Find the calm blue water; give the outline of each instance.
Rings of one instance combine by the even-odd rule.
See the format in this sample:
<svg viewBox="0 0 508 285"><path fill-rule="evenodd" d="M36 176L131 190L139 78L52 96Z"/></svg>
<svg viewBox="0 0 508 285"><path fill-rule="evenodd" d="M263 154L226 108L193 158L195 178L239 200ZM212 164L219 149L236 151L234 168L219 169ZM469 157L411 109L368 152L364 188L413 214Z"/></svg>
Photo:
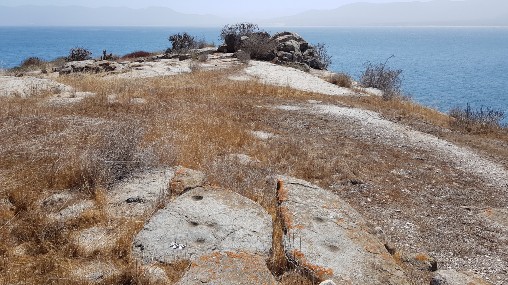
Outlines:
<svg viewBox="0 0 508 285"><path fill-rule="evenodd" d="M358 79L366 62L379 63L394 55L389 62L390 67L403 70L403 87L416 101L442 111L469 103L475 106L489 106L503 111L508 114L508 28L385 28L285 28L297 32L311 43L324 42L333 58L332 70L347 73ZM103 49L119 55L138 50L155 51L162 51L169 47L168 35L185 31L211 42L220 43L218 39L220 28L162 28L158 27L106 28L21 28L10 28L0 27L0 67L6 68L16 66L24 59L31 56L37 56L48 60L67 55L71 48L81 46L91 50L94 56L100 56ZM282 31L284 28L268 28L270 32Z"/></svg>

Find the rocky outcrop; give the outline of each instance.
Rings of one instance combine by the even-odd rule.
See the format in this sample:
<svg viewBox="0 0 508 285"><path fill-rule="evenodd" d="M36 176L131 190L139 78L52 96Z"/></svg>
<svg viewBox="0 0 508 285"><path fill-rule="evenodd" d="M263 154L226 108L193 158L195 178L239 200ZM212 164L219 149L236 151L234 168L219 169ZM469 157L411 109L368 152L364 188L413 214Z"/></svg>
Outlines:
<svg viewBox="0 0 508 285"><path fill-rule="evenodd" d="M473 285L490 285L492 284L471 273L467 272L460 272L453 270L438 270L430 283L432 285L466 285L464 284Z"/></svg>
<svg viewBox="0 0 508 285"><path fill-rule="evenodd" d="M133 250L134 255L148 264L155 261L169 263L184 259L195 261L201 257L216 252L242 252L267 256L271 247L272 227L272 221L270 215L258 204L236 193L215 189L198 187L187 192L167 204L165 208L157 212L138 234L134 239Z"/></svg>
<svg viewBox="0 0 508 285"><path fill-rule="evenodd" d="M320 56L317 49L302 38L302 37L295 33L287 32L283 32L274 35L272 38L277 43L276 50L276 63L288 64L291 63L297 63L315 69L326 69L326 64Z"/></svg>
<svg viewBox="0 0 508 285"><path fill-rule="evenodd" d="M360 214L350 206L335 195L305 181L287 177L278 177L278 188L277 193L281 218L285 229L284 246L286 254L292 262L314 274L320 280L329 279L337 284L410 284L401 269L387 251L382 243L369 233L367 224Z"/></svg>
<svg viewBox="0 0 508 285"><path fill-rule="evenodd" d="M87 60L83 61L75 61L66 63L60 70L58 70L59 74L67 74L85 72L92 73L109 72L122 69L122 65L114 61L100 60L101 61L91 60Z"/></svg>
<svg viewBox="0 0 508 285"><path fill-rule="evenodd" d="M263 61L271 61L278 64L288 65L302 69L307 71L311 68L321 70L326 69L328 64L321 49L317 46L311 45L296 33L288 32L284 32L278 33L272 36L265 32L257 32L237 39L240 43L222 45L216 50L219 52L229 53L242 51L248 53L252 59Z"/></svg>

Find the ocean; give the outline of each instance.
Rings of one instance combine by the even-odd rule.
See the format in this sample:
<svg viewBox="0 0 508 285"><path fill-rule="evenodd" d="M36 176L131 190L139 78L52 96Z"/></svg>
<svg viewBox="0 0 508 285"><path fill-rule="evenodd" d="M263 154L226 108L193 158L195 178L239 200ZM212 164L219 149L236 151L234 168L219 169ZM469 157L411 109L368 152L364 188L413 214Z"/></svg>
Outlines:
<svg viewBox="0 0 508 285"><path fill-rule="evenodd" d="M338 72L348 73L355 79L359 78L368 61L375 64L385 62L391 55L395 56L387 62L390 68L403 70L403 90L417 102L444 112L456 107L463 107L467 104L477 107L489 107L503 111L508 115L508 27L414 27L316 28L287 28L264 28L271 33L287 30L297 32L312 44L322 43L326 45L333 62L329 69ZM48 60L67 55L70 49L77 46L84 47L92 51L94 57L99 57L104 49L109 53L120 55L139 50L154 51L162 51L170 46L168 39L169 35L185 31L200 39L219 44L220 28L132 27L0 27L0 68L9 68L20 64L26 57L35 56Z"/></svg>

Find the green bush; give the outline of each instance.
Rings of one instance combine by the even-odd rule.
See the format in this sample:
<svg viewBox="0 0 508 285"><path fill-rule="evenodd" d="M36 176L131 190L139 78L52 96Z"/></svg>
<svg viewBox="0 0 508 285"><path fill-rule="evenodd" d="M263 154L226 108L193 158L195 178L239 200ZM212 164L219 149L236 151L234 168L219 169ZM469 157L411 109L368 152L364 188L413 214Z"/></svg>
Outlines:
<svg viewBox="0 0 508 285"><path fill-rule="evenodd" d="M198 43L193 36L189 35L189 34L185 32L182 34L178 33L170 36L169 40L173 46L165 52L168 53L175 53L180 54L189 52L192 49L194 49L198 47Z"/></svg>

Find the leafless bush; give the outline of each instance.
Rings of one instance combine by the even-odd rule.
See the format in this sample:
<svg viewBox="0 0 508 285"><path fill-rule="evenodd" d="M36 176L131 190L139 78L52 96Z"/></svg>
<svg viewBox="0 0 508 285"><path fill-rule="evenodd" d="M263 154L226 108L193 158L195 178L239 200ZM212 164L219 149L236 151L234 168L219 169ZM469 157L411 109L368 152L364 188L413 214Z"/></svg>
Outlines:
<svg viewBox="0 0 508 285"><path fill-rule="evenodd" d="M62 180L58 183L70 187L76 187L87 191L95 189L96 187L107 186L129 174L132 170L151 163L145 160L148 158L147 152L141 154L138 147L142 138L143 131L138 124L126 123L121 124L115 124L95 130L89 129L83 131L79 137L73 138L82 145L79 149L72 149L62 155L65 159L62 160L62 164L55 164L55 179Z"/></svg>
<svg viewBox="0 0 508 285"><path fill-rule="evenodd" d="M395 56L392 55L383 63L375 65L369 62L366 64L366 68L361 76L360 80L360 84L365 87L371 87L379 89L383 91L383 99L388 100L395 98L402 97L401 85L402 81L401 76L402 70L392 70L387 66L388 60Z"/></svg>
<svg viewBox="0 0 508 285"><path fill-rule="evenodd" d="M45 64L46 62L43 60L37 57L29 57L23 61L20 67L25 68L35 67L39 67Z"/></svg>
<svg viewBox="0 0 508 285"><path fill-rule="evenodd" d="M454 120L452 125L458 128L463 129L469 132L478 133L486 133L491 131L497 129L503 128L502 122L505 117L505 113L501 110L497 110L487 107L483 107L483 106L478 109L473 109L468 103L465 108L454 108L450 110L449 114Z"/></svg>
<svg viewBox="0 0 508 285"><path fill-rule="evenodd" d="M350 76L346 74L342 73L337 73L339 74L333 74L329 77L328 81L333 84L337 85L341 87L351 88L353 82Z"/></svg>
<svg viewBox="0 0 508 285"><path fill-rule="evenodd" d="M332 57L333 56L329 55L326 45L323 43L319 43L314 46L315 52L316 50L316 55L320 62L321 62L322 66L323 69L327 69L332 63Z"/></svg>

